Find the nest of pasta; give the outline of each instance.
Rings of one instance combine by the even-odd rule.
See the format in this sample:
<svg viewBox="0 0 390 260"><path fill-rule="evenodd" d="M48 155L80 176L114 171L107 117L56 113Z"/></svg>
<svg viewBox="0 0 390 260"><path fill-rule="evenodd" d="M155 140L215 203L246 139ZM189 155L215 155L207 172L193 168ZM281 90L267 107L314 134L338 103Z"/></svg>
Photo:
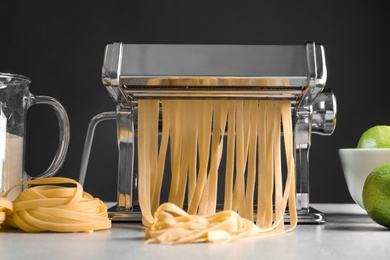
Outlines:
<svg viewBox="0 0 390 260"><path fill-rule="evenodd" d="M107 229L111 227L111 220L109 220L106 205L99 199L94 197L83 190L82 185L72 179L60 177L51 177L23 182L12 187L0 199L0 224L4 222L11 226L30 233L41 232L89 232L97 230ZM12 203L6 196L16 187L23 185L34 185L21 192ZM69 185L76 187L69 187Z"/></svg>

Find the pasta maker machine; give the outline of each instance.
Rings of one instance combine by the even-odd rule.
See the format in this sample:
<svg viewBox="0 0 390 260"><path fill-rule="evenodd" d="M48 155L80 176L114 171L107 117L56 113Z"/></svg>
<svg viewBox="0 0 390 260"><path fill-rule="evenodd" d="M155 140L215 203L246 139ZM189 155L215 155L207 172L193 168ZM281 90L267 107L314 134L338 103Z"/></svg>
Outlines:
<svg viewBox="0 0 390 260"><path fill-rule="evenodd" d="M87 133L81 165L79 181L82 185L85 180L92 141L95 129L98 123L107 120L116 119L117 129L117 139L119 151L117 196L117 205L109 209L109 216L114 221L141 221L141 214L137 200L137 167L136 154L137 102L141 99L211 99L287 99L291 101L296 172L296 200L298 216L298 223L321 223L325 221L323 214L310 206L309 197L309 153L312 134L331 135L336 127L336 98L331 89L325 88L327 76L324 47L313 42L300 45L256 45L156 44L126 44L118 42L106 45L102 73L102 82L116 106L116 111L103 112L91 119Z"/></svg>

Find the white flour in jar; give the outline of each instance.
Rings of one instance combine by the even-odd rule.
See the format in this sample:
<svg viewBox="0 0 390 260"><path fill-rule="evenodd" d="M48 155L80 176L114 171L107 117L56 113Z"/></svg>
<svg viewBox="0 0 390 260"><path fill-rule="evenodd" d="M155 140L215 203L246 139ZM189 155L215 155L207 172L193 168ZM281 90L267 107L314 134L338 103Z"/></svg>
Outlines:
<svg viewBox="0 0 390 260"><path fill-rule="evenodd" d="M0 193L1 196L10 188L14 185L22 182L23 178L23 137L6 133L5 150L5 157L2 163L0 181L1 188ZM6 197L13 201L17 196L22 190L21 186L15 189ZM0 145L0 149L4 149L4 144L3 141Z"/></svg>

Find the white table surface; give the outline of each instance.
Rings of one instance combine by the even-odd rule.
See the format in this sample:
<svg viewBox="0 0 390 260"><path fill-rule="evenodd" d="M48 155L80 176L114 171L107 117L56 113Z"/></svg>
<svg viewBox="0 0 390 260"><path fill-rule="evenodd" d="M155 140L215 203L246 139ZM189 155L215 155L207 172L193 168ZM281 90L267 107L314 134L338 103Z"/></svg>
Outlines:
<svg viewBox="0 0 390 260"><path fill-rule="evenodd" d="M93 259L146 259L165 260L180 259L184 260L201 259L294 259L390 259L390 230L382 227L371 220L364 210L355 204L311 204L314 208L323 212L327 222L321 225L298 225L291 233L265 238L247 239L223 244L219 243L211 243L176 245L144 244L144 230L141 224L122 222L116 222L111 229L89 233L43 233L31 234L16 230L0 229L0 259Z"/></svg>

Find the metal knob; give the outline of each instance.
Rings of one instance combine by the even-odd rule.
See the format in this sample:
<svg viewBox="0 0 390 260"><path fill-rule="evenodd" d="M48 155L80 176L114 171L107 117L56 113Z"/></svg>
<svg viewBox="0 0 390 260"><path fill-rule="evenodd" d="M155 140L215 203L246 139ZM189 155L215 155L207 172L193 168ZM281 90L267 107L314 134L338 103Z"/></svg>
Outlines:
<svg viewBox="0 0 390 260"><path fill-rule="evenodd" d="M324 89L318 96L314 101L312 105L312 133L323 135L331 135L336 127L337 112L337 108L336 97L331 89Z"/></svg>

